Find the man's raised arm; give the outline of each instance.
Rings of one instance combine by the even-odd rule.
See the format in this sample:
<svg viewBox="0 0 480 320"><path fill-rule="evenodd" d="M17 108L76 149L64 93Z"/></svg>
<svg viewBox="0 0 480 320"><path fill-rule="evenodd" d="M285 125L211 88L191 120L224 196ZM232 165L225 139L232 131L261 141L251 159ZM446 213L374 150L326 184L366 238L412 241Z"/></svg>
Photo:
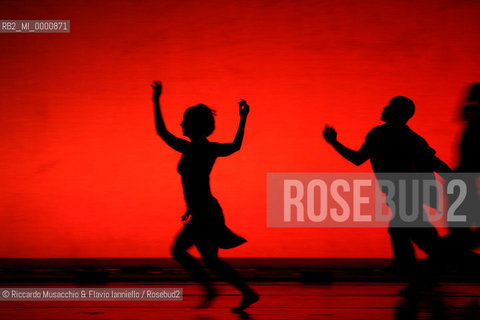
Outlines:
<svg viewBox="0 0 480 320"><path fill-rule="evenodd" d="M368 160L368 156L364 148L359 149L361 150L356 151L346 147L337 140L337 133L333 127L325 126L323 131L323 135L326 141L342 156L347 160L358 166L362 164Z"/></svg>

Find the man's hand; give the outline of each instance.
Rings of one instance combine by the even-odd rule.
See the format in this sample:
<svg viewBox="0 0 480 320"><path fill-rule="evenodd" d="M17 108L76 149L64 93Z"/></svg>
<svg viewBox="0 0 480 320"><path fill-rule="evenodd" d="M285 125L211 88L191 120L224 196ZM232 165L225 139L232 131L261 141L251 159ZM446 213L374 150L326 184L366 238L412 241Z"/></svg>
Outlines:
<svg viewBox="0 0 480 320"><path fill-rule="evenodd" d="M249 112L250 107L249 106L244 99L240 99L239 103L238 101L239 107L239 113L241 118L246 118Z"/></svg>
<svg viewBox="0 0 480 320"><path fill-rule="evenodd" d="M158 101L162 91L162 85L160 81L154 81L152 85L151 85L154 90L153 96L153 100L156 101Z"/></svg>
<svg viewBox="0 0 480 320"><path fill-rule="evenodd" d="M323 131L323 135L326 141L331 144L335 143L337 140L337 133L333 127L325 126L324 130Z"/></svg>

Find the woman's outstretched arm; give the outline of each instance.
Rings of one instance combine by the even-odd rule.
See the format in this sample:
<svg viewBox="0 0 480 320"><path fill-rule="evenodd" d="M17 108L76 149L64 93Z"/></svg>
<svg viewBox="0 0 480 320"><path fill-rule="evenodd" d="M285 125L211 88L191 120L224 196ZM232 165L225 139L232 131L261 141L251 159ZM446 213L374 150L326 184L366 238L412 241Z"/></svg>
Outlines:
<svg viewBox="0 0 480 320"><path fill-rule="evenodd" d="M155 82L151 85L154 90L153 98L156 129L157 133L170 147L179 152L183 152L185 147L188 143L188 141L180 138L176 137L167 130L165 124L163 117L161 113L160 104L159 100L162 90L162 84L158 81L153 81Z"/></svg>
<svg viewBox="0 0 480 320"><path fill-rule="evenodd" d="M247 118L250 108L244 99L240 99L239 103L238 101L239 107L240 121L238 129L235 137L232 143L221 144L217 144L217 151L216 149L217 156L226 156L230 155L239 150L240 150L243 140L245 130L245 126Z"/></svg>

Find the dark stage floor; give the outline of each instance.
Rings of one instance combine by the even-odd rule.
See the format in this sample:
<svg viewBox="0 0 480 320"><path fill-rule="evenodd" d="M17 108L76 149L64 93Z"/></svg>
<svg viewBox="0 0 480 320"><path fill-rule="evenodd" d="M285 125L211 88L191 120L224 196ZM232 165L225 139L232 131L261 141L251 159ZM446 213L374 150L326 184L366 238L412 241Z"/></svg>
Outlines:
<svg viewBox="0 0 480 320"><path fill-rule="evenodd" d="M194 319L198 320L217 319L370 319L480 319L479 306L480 284L464 283L445 283L431 292L411 301L406 300L397 293L403 286L399 283L346 282L320 285L321 284L304 285L292 282L253 283L253 287L262 296L260 301L248 309L248 314L240 315L234 314L229 310L236 305L240 299L238 292L223 283L215 284L220 294L209 309L195 309L201 300L203 293L198 285L188 282L136 283L131 282L104 285L108 287L163 287L184 288L184 301L130 301L126 302L118 301L94 302L68 301L0 302L0 319L87 319L91 320L108 319ZM20 287L47 287L49 284L35 284L21 283ZM16 287L12 283L2 287ZM101 285L95 285L91 287L101 287ZM61 286L69 287L65 284Z"/></svg>

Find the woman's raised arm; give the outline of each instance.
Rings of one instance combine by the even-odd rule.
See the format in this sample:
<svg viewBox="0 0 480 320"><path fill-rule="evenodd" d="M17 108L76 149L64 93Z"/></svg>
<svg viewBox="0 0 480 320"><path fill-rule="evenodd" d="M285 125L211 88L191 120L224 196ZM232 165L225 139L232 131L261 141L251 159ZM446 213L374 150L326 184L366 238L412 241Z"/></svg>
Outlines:
<svg viewBox="0 0 480 320"><path fill-rule="evenodd" d="M238 129L235 137L232 143L221 144L217 144L217 148L216 152L217 156L221 156L222 157L230 155L235 152L240 150L243 140L247 116L249 112L250 108L244 99L240 99L239 103L238 101L239 107L240 121Z"/></svg>
<svg viewBox="0 0 480 320"><path fill-rule="evenodd" d="M186 140L179 138L175 136L167 130L165 124L161 111L159 99L162 92L162 84L158 81L154 81L152 85L151 85L154 90L153 97L154 107L155 121L157 134L172 148L177 151L182 152L184 151L185 147L189 142Z"/></svg>

